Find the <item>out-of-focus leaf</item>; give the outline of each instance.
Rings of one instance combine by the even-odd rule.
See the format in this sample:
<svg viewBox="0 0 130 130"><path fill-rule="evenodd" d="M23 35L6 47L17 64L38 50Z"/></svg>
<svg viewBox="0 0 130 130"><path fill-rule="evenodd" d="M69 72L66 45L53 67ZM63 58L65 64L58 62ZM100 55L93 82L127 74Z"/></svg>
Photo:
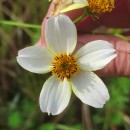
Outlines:
<svg viewBox="0 0 130 130"><path fill-rule="evenodd" d="M15 112L11 112L8 119L8 126L15 129L16 128L21 126L23 122L23 119L21 114L19 114L21 113L17 111Z"/></svg>
<svg viewBox="0 0 130 130"><path fill-rule="evenodd" d="M81 124L77 124L73 126L76 130L82 130L83 128Z"/></svg>
<svg viewBox="0 0 130 130"><path fill-rule="evenodd" d="M47 124L44 124L37 129L39 130L56 130L55 127L55 125L50 123L45 123Z"/></svg>

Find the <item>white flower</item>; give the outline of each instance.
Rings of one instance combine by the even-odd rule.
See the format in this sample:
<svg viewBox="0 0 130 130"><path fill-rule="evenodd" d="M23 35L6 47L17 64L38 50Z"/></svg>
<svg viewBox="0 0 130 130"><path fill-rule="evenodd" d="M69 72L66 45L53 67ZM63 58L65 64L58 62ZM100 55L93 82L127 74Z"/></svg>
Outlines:
<svg viewBox="0 0 130 130"><path fill-rule="evenodd" d="M52 13L57 14L70 11L72 10L79 9L84 7L89 6L88 1L89 0L52 0L53 3L54 3L54 12ZM48 0L50 1L51 1L51 0Z"/></svg>
<svg viewBox="0 0 130 130"><path fill-rule="evenodd" d="M69 102L71 95L72 90L78 98L84 103L97 108L102 108L105 103L109 98L109 94L107 89L105 85L102 81L96 74L91 71L102 69L106 65L113 59L116 57L115 50L112 45L106 41L99 40L90 42L81 48L79 50L76 54L72 54L76 46L77 40L77 34L76 27L68 17L64 15L57 15L59 16L49 18L46 27L46 37L47 47L37 46L33 46L25 48L19 51L17 59L18 63L25 69L31 72L38 73L43 73L52 72L52 76L45 82L41 91L39 101L41 110L49 114L56 115L62 112L67 106Z"/></svg>

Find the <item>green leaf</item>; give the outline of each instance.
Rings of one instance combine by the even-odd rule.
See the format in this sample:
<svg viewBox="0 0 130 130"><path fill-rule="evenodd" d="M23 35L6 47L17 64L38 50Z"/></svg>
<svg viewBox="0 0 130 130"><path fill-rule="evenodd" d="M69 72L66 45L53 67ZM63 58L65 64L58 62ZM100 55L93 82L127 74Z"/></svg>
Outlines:
<svg viewBox="0 0 130 130"><path fill-rule="evenodd" d="M76 130L82 130L83 128L81 124L77 124L73 126Z"/></svg>
<svg viewBox="0 0 130 130"><path fill-rule="evenodd" d="M123 122L123 120L120 112L118 112L112 117L114 118L111 118L112 125L113 124L121 125Z"/></svg>
<svg viewBox="0 0 130 130"><path fill-rule="evenodd" d="M41 126L40 126L38 130L56 130L55 127L55 125L50 123L47 123L45 124Z"/></svg>
<svg viewBox="0 0 130 130"><path fill-rule="evenodd" d="M20 113L20 112L17 111L15 112L10 113L8 120L8 126L14 129L15 128L20 127L22 125L23 121L23 119Z"/></svg>
<svg viewBox="0 0 130 130"><path fill-rule="evenodd" d="M36 107L36 105L29 100L25 99L22 101L22 106L21 106L25 112L29 113L33 112Z"/></svg>

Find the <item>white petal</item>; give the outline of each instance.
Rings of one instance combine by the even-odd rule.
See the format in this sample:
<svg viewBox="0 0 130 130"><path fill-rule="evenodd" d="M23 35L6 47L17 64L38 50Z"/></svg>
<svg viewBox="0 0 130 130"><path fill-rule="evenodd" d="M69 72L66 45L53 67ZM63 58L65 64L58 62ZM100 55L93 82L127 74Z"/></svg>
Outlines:
<svg viewBox="0 0 130 130"><path fill-rule="evenodd" d="M51 53L45 48L40 46L30 46L32 47L27 47L23 49L18 52L17 61L23 68L31 72L38 73L46 73L50 71L52 70L50 70L51 68L51 62L53 61L53 57Z"/></svg>
<svg viewBox="0 0 130 130"><path fill-rule="evenodd" d="M52 76L53 77L51 77L47 80L43 86L42 90L41 91L39 101L41 110L43 111L41 112L47 112L48 114L49 116L49 114L56 115L60 114L67 106L69 102L71 95L71 87L69 82L68 82L65 78L63 82L58 82L60 81L56 79L56 78Z"/></svg>
<svg viewBox="0 0 130 130"><path fill-rule="evenodd" d="M49 18L47 23L46 26L46 41L49 48L56 53L65 53L65 51L68 55L68 53L72 53L75 48L77 41L77 33L75 25L73 23L68 16L63 15L59 15L54 17Z"/></svg>
<svg viewBox="0 0 130 130"><path fill-rule="evenodd" d="M70 4L70 6L68 6L61 11L61 12L65 12L73 10L78 9L85 7L89 5L87 0L73 0L73 4Z"/></svg>
<svg viewBox="0 0 130 130"><path fill-rule="evenodd" d="M84 103L94 107L97 108L102 108L105 103L109 98L109 94L107 89L105 85L102 81L97 75L92 72L80 72L77 77L72 78L72 88L77 97Z"/></svg>
<svg viewBox="0 0 130 130"><path fill-rule="evenodd" d="M113 59L117 56L115 53L116 50L113 48L112 44L106 41L98 40L91 42L87 44L81 48L79 50L76 54L77 57L79 61L80 67L80 68L85 70L92 71L98 70L103 68Z"/></svg>

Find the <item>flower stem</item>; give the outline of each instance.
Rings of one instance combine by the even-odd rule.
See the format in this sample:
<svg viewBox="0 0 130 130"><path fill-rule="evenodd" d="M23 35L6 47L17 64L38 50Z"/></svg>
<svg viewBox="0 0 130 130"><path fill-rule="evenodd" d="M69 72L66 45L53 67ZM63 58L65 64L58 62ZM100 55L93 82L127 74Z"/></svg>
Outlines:
<svg viewBox="0 0 130 130"><path fill-rule="evenodd" d="M129 43L130 43L130 39L127 38L127 37L120 34L112 34L115 36Z"/></svg>
<svg viewBox="0 0 130 130"><path fill-rule="evenodd" d="M75 24L79 22L84 18L87 16L88 16L88 11L89 10L85 9L84 13L79 17L72 22L75 23Z"/></svg>
<svg viewBox="0 0 130 130"><path fill-rule="evenodd" d="M40 29L42 27L40 25L30 24L20 22L10 21L0 21L0 24L12 26L24 27L27 28Z"/></svg>

